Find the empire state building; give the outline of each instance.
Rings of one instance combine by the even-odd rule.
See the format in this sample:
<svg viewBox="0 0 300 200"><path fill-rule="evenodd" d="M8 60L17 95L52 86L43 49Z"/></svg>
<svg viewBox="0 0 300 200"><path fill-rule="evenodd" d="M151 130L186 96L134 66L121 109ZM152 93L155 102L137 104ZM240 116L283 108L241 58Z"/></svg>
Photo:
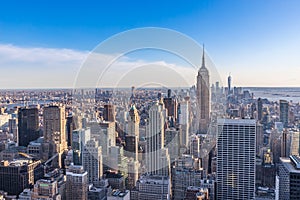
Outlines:
<svg viewBox="0 0 300 200"><path fill-rule="evenodd" d="M198 72L197 79L197 92L196 90L197 98L197 102L199 125L198 132L202 134L206 134L208 130L209 126L210 118L210 94L209 73L207 67L206 69L205 62L204 47L203 45L202 65Z"/></svg>

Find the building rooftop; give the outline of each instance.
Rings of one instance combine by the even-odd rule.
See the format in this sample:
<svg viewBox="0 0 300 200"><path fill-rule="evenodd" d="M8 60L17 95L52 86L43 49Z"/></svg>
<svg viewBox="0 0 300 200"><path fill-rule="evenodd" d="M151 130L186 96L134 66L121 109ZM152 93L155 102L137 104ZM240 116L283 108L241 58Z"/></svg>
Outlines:
<svg viewBox="0 0 300 200"><path fill-rule="evenodd" d="M256 126L256 120L252 119L217 119L217 123L220 124L245 124L249 125L250 124L255 124Z"/></svg>
<svg viewBox="0 0 300 200"><path fill-rule="evenodd" d="M293 163L296 169L300 170L300 157L295 155L290 155L290 159Z"/></svg>
<svg viewBox="0 0 300 200"><path fill-rule="evenodd" d="M126 196L129 192L129 190L122 191L120 190L113 190L110 194L110 196L118 197L122 197Z"/></svg>
<svg viewBox="0 0 300 200"><path fill-rule="evenodd" d="M105 177L108 178L115 178L119 179L123 177L121 174L113 172L105 172Z"/></svg>
<svg viewBox="0 0 300 200"><path fill-rule="evenodd" d="M298 165L294 166L293 164L294 164L291 158L285 158L281 157L280 160L282 164L289 172L296 173L300 173L300 168L297 169L296 166Z"/></svg>
<svg viewBox="0 0 300 200"><path fill-rule="evenodd" d="M138 181L143 184L168 184L169 182L169 177L165 176L151 175L142 175Z"/></svg>
<svg viewBox="0 0 300 200"><path fill-rule="evenodd" d="M29 159L15 159L11 161L4 160L6 161L1 161L0 166L6 166L15 167L27 165L32 163L33 161Z"/></svg>

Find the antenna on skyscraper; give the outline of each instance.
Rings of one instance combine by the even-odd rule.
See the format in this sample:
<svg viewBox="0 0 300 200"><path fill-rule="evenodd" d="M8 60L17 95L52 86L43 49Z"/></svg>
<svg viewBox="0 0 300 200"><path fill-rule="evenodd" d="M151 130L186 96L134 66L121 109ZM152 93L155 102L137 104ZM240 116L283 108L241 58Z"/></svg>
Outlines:
<svg viewBox="0 0 300 200"><path fill-rule="evenodd" d="M203 45L203 49L202 62L202 66L205 66L205 51L204 42Z"/></svg>

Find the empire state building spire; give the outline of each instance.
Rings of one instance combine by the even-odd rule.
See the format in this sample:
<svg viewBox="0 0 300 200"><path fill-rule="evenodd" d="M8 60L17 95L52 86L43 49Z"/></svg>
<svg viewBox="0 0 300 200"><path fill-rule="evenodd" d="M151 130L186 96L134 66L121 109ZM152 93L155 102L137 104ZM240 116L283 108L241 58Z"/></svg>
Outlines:
<svg viewBox="0 0 300 200"><path fill-rule="evenodd" d="M206 68L205 65L205 61L204 48L204 43L203 45L203 49L202 60L202 64L201 68Z"/></svg>
<svg viewBox="0 0 300 200"><path fill-rule="evenodd" d="M207 133L209 127L210 119L210 89L209 76L209 72L205 65L205 59L204 44L203 46L202 65L198 72L197 81L197 105L198 115L197 113L199 125L198 132L201 133Z"/></svg>

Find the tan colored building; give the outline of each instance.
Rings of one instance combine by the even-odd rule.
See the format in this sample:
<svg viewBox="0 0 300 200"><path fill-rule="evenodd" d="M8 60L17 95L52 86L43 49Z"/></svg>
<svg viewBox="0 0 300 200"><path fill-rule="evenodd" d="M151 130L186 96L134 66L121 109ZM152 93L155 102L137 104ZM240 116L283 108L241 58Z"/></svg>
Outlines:
<svg viewBox="0 0 300 200"><path fill-rule="evenodd" d="M44 108L43 117L44 137L43 152L43 159L46 160L50 158L57 153L58 153L57 159L53 161L52 160L52 165L56 167L62 167L61 158L62 153L67 149L66 132L66 124L65 107L63 106L55 105L51 105Z"/></svg>

